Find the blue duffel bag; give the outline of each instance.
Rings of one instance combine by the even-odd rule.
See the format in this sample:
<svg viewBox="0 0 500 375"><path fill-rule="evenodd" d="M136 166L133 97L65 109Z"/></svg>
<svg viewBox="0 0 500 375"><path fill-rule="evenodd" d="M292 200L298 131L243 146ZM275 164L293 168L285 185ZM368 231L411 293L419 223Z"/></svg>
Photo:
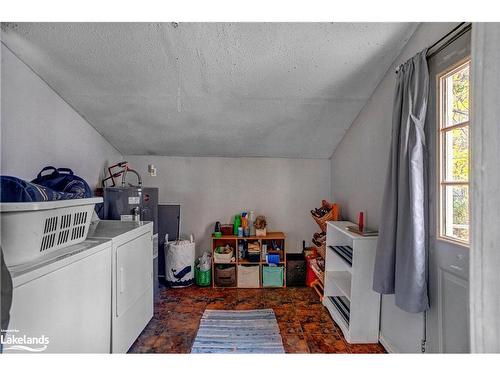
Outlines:
<svg viewBox="0 0 500 375"><path fill-rule="evenodd" d="M73 174L72 170L68 168L55 168L51 166L47 166L41 170L36 179L30 182L43 186L62 193L70 193L74 195L74 198L92 198L92 192L86 181L82 178ZM48 171L52 172L45 174L43 173Z"/></svg>
<svg viewBox="0 0 500 375"><path fill-rule="evenodd" d="M16 177L10 176L0 176L0 202L38 202L79 198L73 193L66 193L58 192L44 186L28 182Z"/></svg>

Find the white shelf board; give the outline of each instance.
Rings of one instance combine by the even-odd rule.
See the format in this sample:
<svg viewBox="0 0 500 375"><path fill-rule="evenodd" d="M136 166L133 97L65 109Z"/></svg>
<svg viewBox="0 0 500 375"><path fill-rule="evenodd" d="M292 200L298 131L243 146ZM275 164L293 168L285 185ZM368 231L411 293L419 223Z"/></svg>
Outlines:
<svg viewBox="0 0 500 375"><path fill-rule="evenodd" d="M347 272L352 273L352 265L350 264L338 254L328 246L327 245L326 250L326 251L331 253L327 255L328 258L332 257L336 259L337 260L329 262L328 266L330 266L330 264L335 263L336 267L337 268L341 268ZM330 270L328 269L326 263L325 265L325 269L330 272L339 271L339 269Z"/></svg>
<svg viewBox="0 0 500 375"><path fill-rule="evenodd" d="M351 274L346 271L327 271L325 275L331 282L337 286L337 287L344 295L351 302Z"/></svg>
<svg viewBox="0 0 500 375"><path fill-rule="evenodd" d="M358 225L348 221L328 221L327 224L332 226L339 230L341 233L348 237L352 239L359 240L371 240L376 239L379 237L377 236L363 236L359 234L352 232L347 229L348 226L354 226Z"/></svg>
<svg viewBox="0 0 500 375"><path fill-rule="evenodd" d="M327 296L323 300L323 304L329 311L333 319L341 329L343 334L345 338L349 340L350 338L349 323L348 323Z"/></svg>

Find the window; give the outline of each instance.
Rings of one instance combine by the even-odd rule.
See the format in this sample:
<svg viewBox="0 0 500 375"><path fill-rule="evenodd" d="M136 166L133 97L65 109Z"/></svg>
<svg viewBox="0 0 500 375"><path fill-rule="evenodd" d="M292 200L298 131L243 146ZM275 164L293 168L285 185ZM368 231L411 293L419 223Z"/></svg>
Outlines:
<svg viewBox="0 0 500 375"><path fill-rule="evenodd" d="M469 244L469 182L470 168L469 157L470 153L469 138L470 68L470 60L445 72L438 77L439 119L439 209L439 237L465 244Z"/></svg>

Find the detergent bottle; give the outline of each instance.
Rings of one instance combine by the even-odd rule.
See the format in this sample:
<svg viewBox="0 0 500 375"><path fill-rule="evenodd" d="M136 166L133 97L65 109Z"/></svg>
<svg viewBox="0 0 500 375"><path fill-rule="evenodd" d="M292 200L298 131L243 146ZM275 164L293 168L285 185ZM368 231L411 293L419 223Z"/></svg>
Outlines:
<svg viewBox="0 0 500 375"><path fill-rule="evenodd" d="M239 214L237 214L236 216L235 214L234 222L233 233L236 237L238 234L238 227L242 226L241 225L241 218Z"/></svg>
<svg viewBox="0 0 500 375"><path fill-rule="evenodd" d="M255 228L254 226L254 222L255 218L254 215L254 211L250 211L248 219L248 223L249 227L250 236L255 236L256 234Z"/></svg>

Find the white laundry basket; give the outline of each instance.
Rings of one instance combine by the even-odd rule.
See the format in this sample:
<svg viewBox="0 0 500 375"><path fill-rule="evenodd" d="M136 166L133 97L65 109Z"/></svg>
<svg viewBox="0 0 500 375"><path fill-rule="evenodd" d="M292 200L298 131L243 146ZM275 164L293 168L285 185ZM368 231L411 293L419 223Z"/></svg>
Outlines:
<svg viewBox="0 0 500 375"><path fill-rule="evenodd" d="M168 237L166 237L165 244L165 272L167 284L172 288L185 287L192 285L194 281L195 245L192 235L190 240L181 240L168 242Z"/></svg>
<svg viewBox="0 0 500 375"><path fill-rule="evenodd" d="M87 198L83 199L64 200L43 202L0 203L1 221L1 245L4 255L5 261L8 266L14 266L34 260L44 254L64 247L82 242L86 239L95 204L103 202L103 198Z"/></svg>

